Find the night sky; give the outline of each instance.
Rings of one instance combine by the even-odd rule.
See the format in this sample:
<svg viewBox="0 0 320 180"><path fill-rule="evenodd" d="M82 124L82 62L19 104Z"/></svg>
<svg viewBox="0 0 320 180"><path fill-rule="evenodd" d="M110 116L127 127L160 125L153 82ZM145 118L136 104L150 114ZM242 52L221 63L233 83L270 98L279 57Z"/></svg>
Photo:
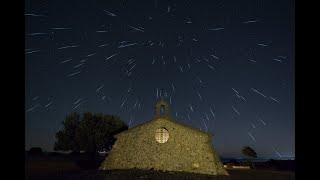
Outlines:
<svg viewBox="0 0 320 180"><path fill-rule="evenodd" d="M25 0L25 22L26 100L26 150L37 145L47 151L52 151L56 132L62 128L62 122L67 114L74 112L98 112L117 115L131 127L149 120L153 117L155 101L161 97L171 104L171 114L177 121L214 134L212 144L222 157L241 157L241 147L248 145L255 149L259 157L268 158L295 157L294 142L295 104L294 73L294 0L232 0L216 0L200 1L182 0L178 1L150 0L112 0L87 1L73 0L63 1Z"/></svg>

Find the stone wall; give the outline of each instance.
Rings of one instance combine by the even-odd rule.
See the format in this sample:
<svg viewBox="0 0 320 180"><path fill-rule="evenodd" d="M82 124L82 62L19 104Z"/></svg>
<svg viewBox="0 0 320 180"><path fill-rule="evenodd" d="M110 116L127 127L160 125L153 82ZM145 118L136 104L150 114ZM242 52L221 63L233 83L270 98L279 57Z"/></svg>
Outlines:
<svg viewBox="0 0 320 180"><path fill-rule="evenodd" d="M181 171L215 175L227 175L227 173L219 159L211 144L211 138L208 134L180 124L164 118L160 118L148 122L144 124L128 130L118 135L117 140L107 158L102 164L100 168L104 170L117 169L129 169L133 168L144 169L150 169L168 171ZM155 130L162 127L166 128L169 132L169 140L165 143L158 143L155 139Z"/></svg>

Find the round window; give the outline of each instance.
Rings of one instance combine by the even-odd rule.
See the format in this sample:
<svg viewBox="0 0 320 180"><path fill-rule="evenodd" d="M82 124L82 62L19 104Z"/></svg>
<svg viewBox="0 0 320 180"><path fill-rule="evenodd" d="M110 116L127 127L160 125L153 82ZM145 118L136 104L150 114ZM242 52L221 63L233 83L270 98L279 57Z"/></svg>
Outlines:
<svg viewBox="0 0 320 180"><path fill-rule="evenodd" d="M169 133L167 129L163 128L158 128L160 129L157 129L155 134L155 138L158 143L166 143L168 141L169 137Z"/></svg>

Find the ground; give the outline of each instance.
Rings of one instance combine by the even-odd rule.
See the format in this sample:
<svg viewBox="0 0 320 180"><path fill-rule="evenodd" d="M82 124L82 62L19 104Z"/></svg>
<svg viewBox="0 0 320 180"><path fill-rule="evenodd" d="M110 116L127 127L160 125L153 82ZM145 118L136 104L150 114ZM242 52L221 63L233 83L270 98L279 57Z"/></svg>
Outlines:
<svg viewBox="0 0 320 180"><path fill-rule="evenodd" d="M135 170L125 170L103 171L83 169L79 168L76 164L69 161L45 161L26 161L26 180L94 180L101 180L136 179L201 179L224 180L294 180L295 176L294 172L289 172L257 170L228 170L231 176L209 176L205 175L176 172L163 172L148 170L149 171Z"/></svg>

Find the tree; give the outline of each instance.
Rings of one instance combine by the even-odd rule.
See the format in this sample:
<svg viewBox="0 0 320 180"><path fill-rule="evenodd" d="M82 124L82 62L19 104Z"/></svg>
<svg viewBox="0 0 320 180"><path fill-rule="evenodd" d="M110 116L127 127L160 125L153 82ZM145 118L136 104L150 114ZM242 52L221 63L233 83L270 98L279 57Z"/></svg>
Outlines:
<svg viewBox="0 0 320 180"><path fill-rule="evenodd" d="M110 150L112 146L115 141L114 135L128 129L128 126L119 119L121 118L110 115L95 114L89 113L85 113L79 128L79 134L78 139L81 148L86 150L86 151L91 153L99 151Z"/></svg>
<svg viewBox="0 0 320 180"><path fill-rule="evenodd" d="M64 129L57 132L56 137L55 150L62 150L66 151L68 150L77 151L83 150L89 153L95 154L99 151L110 150L112 146L115 141L114 135L128 129L128 127L125 123L121 121L119 117L113 116L111 115L95 114L88 112L86 114L85 112L81 118L79 114L75 113L68 115L63 123Z"/></svg>
<svg viewBox="0 0 320 180"><path fill-rule="evenodd" d="M255 150L248 146L245 146L244 148L243 146L242 153L243 154L248 157L251 158L257 158L257 152L256 154ZM254 165L251 159L249 159L249 163L250 162L252 167L254 167Z"/></svg>
<svg viewBox="0 0 320 180"><path fill-rule="evenodd" d="M257 154L251 147L247 146L246 146L242 149L242 153L246 156L254 158L257 158Z"/></svg>
<svg viewBox="0 0 320 180"><path fill-rule="evenodd" d="M56 137L57 141L56 141L54 146L54 150L59 150L66 151L70 150L74 152L80 152L80 147L79 142L78 142L76 137L78 136L80 123L80 115L77 113L72 113L68 115L67 115L65 119L62 124L63 124L64 129L59 131L56 133Z"/></svg>

